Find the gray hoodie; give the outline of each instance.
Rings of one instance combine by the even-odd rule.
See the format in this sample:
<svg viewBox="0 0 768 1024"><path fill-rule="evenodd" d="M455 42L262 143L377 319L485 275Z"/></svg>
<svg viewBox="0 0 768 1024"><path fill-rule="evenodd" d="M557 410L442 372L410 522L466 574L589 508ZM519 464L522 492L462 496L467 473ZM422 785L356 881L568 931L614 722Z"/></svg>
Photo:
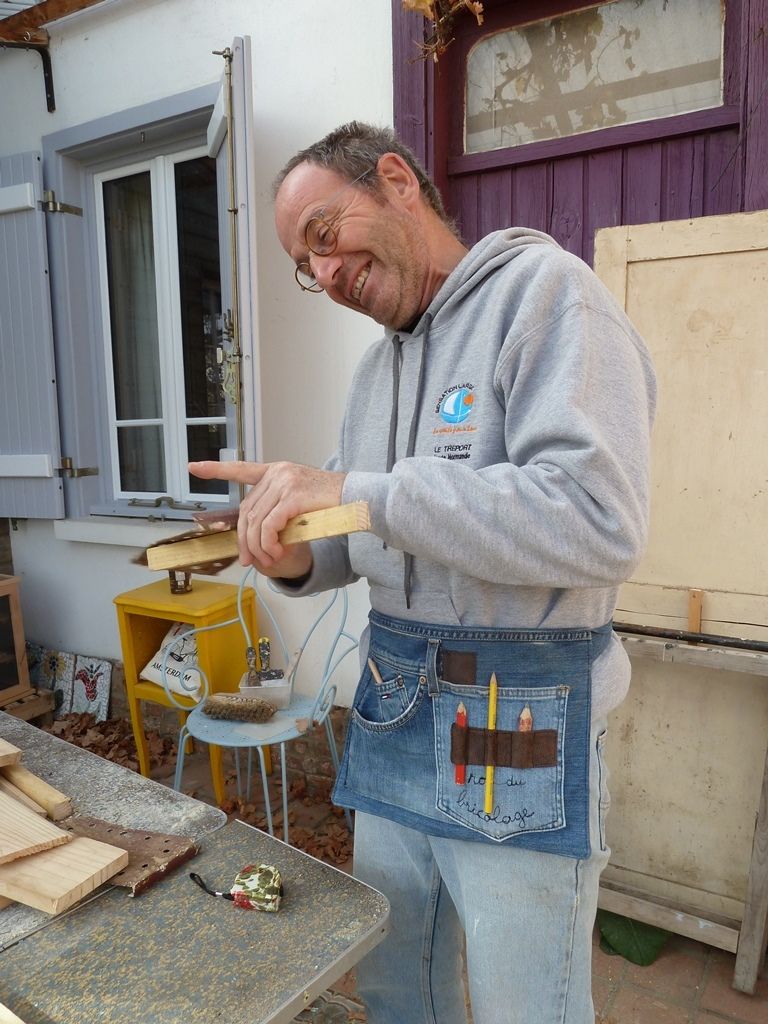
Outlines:
<svg viewBox="0 0 768 1024"><path fill-rule="evenodd" d="M389 331L363 355L351 386L338 450L325 468L347 471L342 501L368 501L373 531L313 543L314 568L301 594L368 577L372 607L385 614L437 624L531 628L596 627L612 620L619 584L629 577L643 550L647 536L649 437L655 402L655 379L646 347L612 296L582 261L562 250L549 236L515 227L494 233L477 243L454 270L410 333ZM604 714L622 700L629 683L629 663L616 637L593 668L593 718Z"/></svg>

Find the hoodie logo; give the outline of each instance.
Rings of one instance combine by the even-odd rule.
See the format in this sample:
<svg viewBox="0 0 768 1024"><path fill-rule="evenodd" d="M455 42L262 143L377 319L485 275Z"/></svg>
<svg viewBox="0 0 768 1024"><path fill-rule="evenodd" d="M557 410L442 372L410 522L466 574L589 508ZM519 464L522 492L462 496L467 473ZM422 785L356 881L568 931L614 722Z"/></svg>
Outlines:
<svg viewBox="0 0 768 1024"><path fill-rule="evenodd" d="M452 425L463 423L469 416L472 411L474 399L472 384L454 385L442 395L436 410L444 422Z"/></svg>

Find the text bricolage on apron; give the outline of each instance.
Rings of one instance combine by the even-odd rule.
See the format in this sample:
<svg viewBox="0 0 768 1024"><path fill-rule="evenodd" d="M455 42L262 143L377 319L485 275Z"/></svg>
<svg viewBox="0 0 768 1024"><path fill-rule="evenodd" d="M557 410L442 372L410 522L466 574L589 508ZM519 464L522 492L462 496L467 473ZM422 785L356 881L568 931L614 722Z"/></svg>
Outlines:
<svg viewBox="0 0 768 1024"><path fill-rule="evenodd" d="M382 816L431 835L484 842L514 842L516 846L583 859L590 855L588 810L592 664L611 639L611 623L597 629L520 630L429 625L387 617L373 611L370 615L369 661L356 690L342 762L333 794L334 803ZM489 728L490 679L494 673L497 683L493 728Z"/></svg>

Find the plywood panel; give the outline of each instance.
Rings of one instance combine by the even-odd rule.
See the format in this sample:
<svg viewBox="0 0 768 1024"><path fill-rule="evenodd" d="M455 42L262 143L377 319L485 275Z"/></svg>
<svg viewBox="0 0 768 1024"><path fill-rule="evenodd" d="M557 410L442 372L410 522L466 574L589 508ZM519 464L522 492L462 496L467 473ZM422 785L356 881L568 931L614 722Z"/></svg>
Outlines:
<svg viewBox="0 0 768 1024"><path fill-rule="evenodd" d="M677 664L666 665L635 658L630 693L622 705L610 714L607 754L612 805L606 826L612 855L607 877L705 911L741 919L749 869L756 810L759 802L768 733L768 686L765 678Z"/></svg>
<svg viewBox="0 0 768 1024"><path fill-rule="evenodd" d="M669 585L685 583L708 589L763 593L768 585L764 560L756 555L763 549L768 512L768 451L764 405L768 376L768 348L759 326L768 285L768 252L714 254L631 265L627 288L627 311L650 345L658 373L660 398L654 436L651 537L646 555L634 578Z"/></svg>
<svg viewBox="0 0 768 1024"><path fill-rule="evenodd" d="M768 382L768 359L763 312L768 280L768 213L762 212L612 229L598 234L596 269L623 305L650 347L659 379L659 404L653 439L651 529L647 553L632 577L634 583L677 590L704 589L704 621L735 623L726 633L757 637L755 630L768 626L768 578L762 553L768 512L768 445L766 441L765 393ZM740 610L729 595L743 595L744 610ZM637 610L621 601L625 612Z"/></svg>

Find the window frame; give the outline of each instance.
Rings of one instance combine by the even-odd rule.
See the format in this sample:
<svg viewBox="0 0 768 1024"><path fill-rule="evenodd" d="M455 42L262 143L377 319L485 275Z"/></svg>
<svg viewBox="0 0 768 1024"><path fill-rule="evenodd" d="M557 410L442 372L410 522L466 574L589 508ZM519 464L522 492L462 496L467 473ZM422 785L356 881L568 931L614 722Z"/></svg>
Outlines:
<svg viewBox="0 0 768 1024"><path fill-rule="evenodd" d="M613 126L560 139L546 140L480 153L464 154L463 149L466 60L470 49L484 36L520 25L600 6L605 0L587 3L576 0L491 0L484 5L484 23L479 27L470 12L462 12L454 24L454 40L436 63L424 61L423 68L406 68L395 88L396 119L404 139L421 154L440 187L445 188L449 177L522 165L691 134L711 129L739 126L742 120L742 49L743 0L723 0L725 16L723 43L723 106L627 125ZM407 14L395 13L395 55L402 51L413 64L415 45L405 37L410 25ZM422 19L428 35L429 23Z"/></svg>
<svg viewBox="0 0 768 1024"><path fill-rule="evenodd" d="M98 262L98 300L100 304L102 352L107 405L112 488L112 501L149 500L171 494L179 503L202 502L216 506L228 503L228 494L209 494L191 491L185 467L189 459L187 426L215 424L229 426L227 414L205 418L186 416L186 404L180 293L180 268L178 254L178 230L174 174L176 165L208 155L207 146L200 145L189 148L160 153L149 159L118 165L107 170L89 171L94 204L96 257ZM135 425L157 425L162 427L166 488L162 492L124 490L121 485L118 440L118 421L115 396L106 248L106 230L103 191L103 183L143 172L150 172L155 278L159 347L161 413L159 417L138 421ZM123 421L122 426L134 425Z"/></svg>
<svg viewBox="0 0 768 1024"><path fill-rule="evenodd" d="M98 262L94 234L96 213L92 174L136 161L137 148L144 159L198 147L206 149L206 133L219 91L219 83L213 83L53 133L43 138L44 188L54 191L58 200L82 208L83 216L56 214L48 220L48 242L57 388L62 447L77 469L95 467L98 472L63 478L66 518L115 517L152 520L190 520L194 509L172 509L165 504L153 508L130 506L127 500L114 500L111 488L112 458L104 427L108 423L103 346L101 339L102 312L98 286ZM219 218L220 252L226 253L226 197L219 168ZM195 501L200 508L221 506L220 496L205 495ZM236 488L227 500L237 500Z"/></svg>

